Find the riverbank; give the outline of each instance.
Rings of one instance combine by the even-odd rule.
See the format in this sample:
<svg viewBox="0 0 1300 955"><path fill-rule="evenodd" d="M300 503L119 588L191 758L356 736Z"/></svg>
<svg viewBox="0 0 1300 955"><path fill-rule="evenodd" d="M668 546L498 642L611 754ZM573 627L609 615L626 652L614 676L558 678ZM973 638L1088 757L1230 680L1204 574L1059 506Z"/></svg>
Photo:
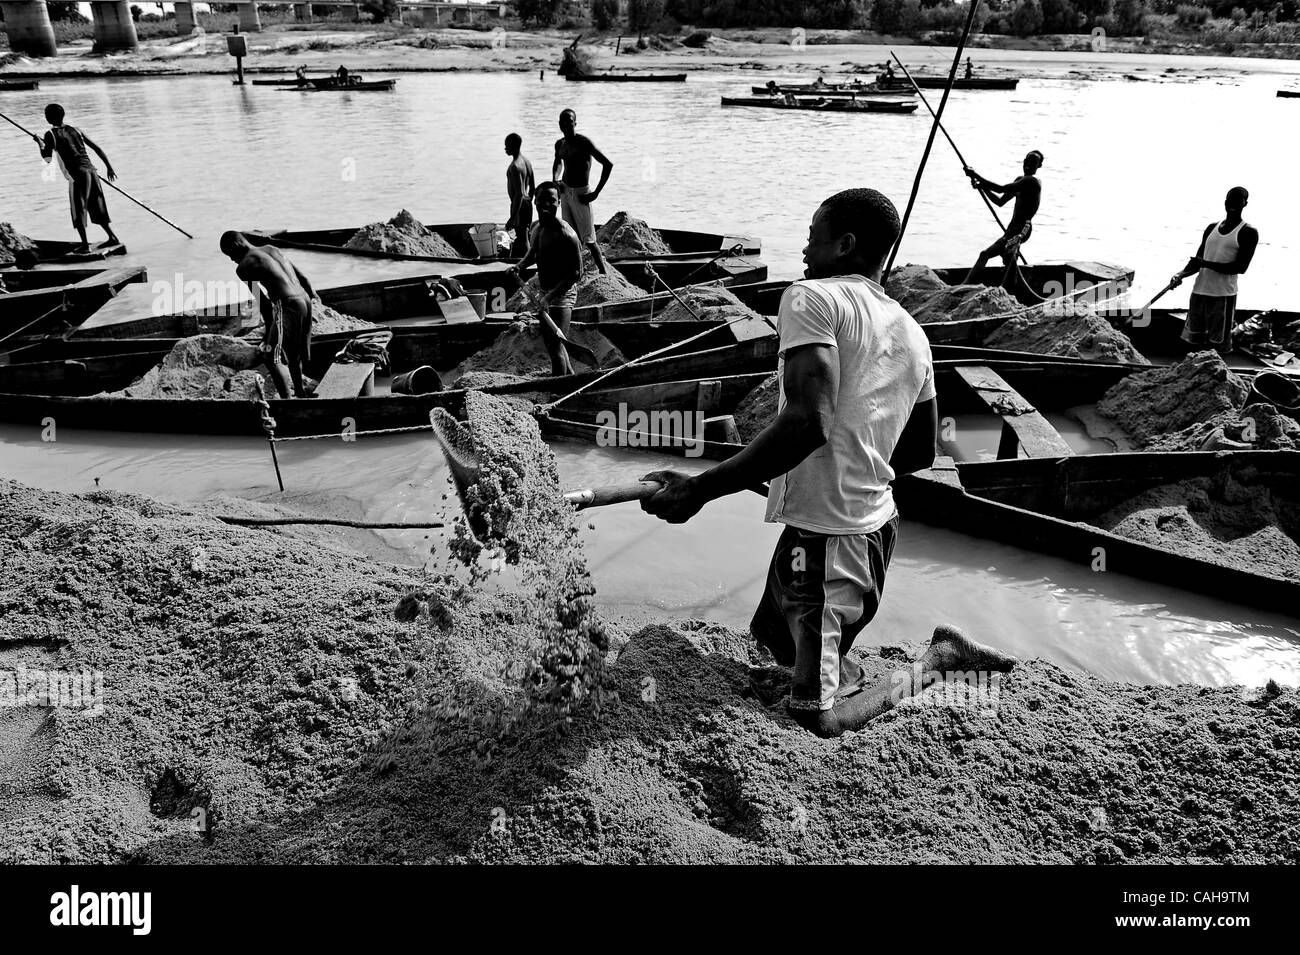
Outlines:
<svg viewBox="0 0 1300 955"><path fill-rule="evenodd" d="M124 494L61 495L0 483L1 673L25 673L25 704L0 709L0 854L6 862L874 861L1279 863L1300 861L1300 811L1289 798L1300 768L1300 693L1294 690L1119 685L1030 660L996 683L934 687L858 732L830 742L813 738L764 701L775 676L741 634L713 624L641 622L612 627L608 689L619 696L598 715L580 714L565 734L528 722L484 747L475 715L507 704L519 691L507 675L533 634L519 599L366 557L328 530L286 532L230 526L213 513L283 513L279 507L226 501L191 509ZM916 656L928 634L916 632L913 644L872 650L861 659L873 676L887 677ZM99 674L99 697L39 696L50 674Z"/></svg>
<svg viewBox="0 0 1300 955"><path fill-rule="evenodd" d="M397 25L335 29L322 25L272 26L260 33L245 34L251 51L244 64L248 72L290 72L301 65L312 71L334 71L343 55L352 72L553 72L560 62L562 49L573 41L573 32L451 29L428 30ZM939 72L947 67L950 49L899 37L878 37L850 31L809 31L793 43L791 30L715 30L701 48L683 46L678 37L659 48L637 51L631 39L609 36L582 41L597 70L615 67L620 70L825 72L875 71L896 48L911 66ZM1033 78L1103 78L1132 72L1137 55L1169 67L1160 78L1184 80L1262 71L1300 75L1300 47L1240 44L1231 56L1209 46L1179 41L1144 41L1140 38L1109 38L1104 52L1093 50L1088 36L1054 36L1026 39L982 34L971 45L982 75ZM226 52L225 35L214 31L202 36L142 40L138 53L103 56L92 53L89 39L65 44L57 57L39 60L0 52L0 77L134 76L233 73L234 61ZM1191 55L1214 60L1204 68L1190 68L1178 62Z"/></svg>

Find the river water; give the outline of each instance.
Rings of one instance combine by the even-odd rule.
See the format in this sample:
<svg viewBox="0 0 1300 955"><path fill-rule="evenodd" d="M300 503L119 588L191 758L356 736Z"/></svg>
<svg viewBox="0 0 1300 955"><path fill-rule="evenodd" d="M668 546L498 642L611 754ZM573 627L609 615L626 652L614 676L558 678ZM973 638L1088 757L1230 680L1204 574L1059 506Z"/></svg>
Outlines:
<svg viewBox="0 0 1300 955"><path fill-rule="evenodd" d="M626 209L661 226L760 235L773 277L795 277L809 217L820 200L842 187L871 184L904 205L929 126L924 116L824 117L718 107L719 100L780 73L693 73L686 84L651 88L568 84L530 74L403 75L394 94L309 94L231 85L226 77L43 81L40 92L6 95L5 112L38 130L42 104L56 99L109 153L126 188L195 234L191 242L109 192L117 229L154 281L229 280L216 240L226 228L309 228L364 224L407 208L426 221L501 221L505 216L503 136L518 130L541 178L547 176L558 111L572 105L581 126L617 163L598 215ZM1024 81L1013 94L953 93L945 123L970 162L993 179L1011 179L1028 148L1045 152L1044 203L1028 253L1030 261L1069 258L1111 261L1137 268L1139 289L1154 292L1194 249L1201 228L1221 211L1222 193L1239 182L1252 190L1247 218L1261 230L1262 245L1240 295L1243 306L1288 306L1297 294L1289 269L1300 241L1285 225L1300 220L1291 153L1298 102L1273 96L1289 80L1273 65L1256 75L1225 71L1192 83L1167 78L1167 59L1126 58L1123 68L1141 79L1079 80L1058 69L1052 78ZM1294 619L1113 575L935 529L908 524L890 574L883 610L862 639L879 643L921 640L938 623L954 623L1001 647L1119 679L1149 682L1300 682L1300 628ZM761 523L761 501L749 494L714 503L686 527L663 526L629 505L591 513L587 544L602 602L614 613L700 616L743 627L760 593L776 528ZM51 445L29 431L0 427L0 474L69 492L109 486L182 501L220 495L279 500L264 442L62 432ZM290 500L378 520L416 520L429 515L446 482L439 457L426 436L280 448ZM965 265L996 234L945 143L935 145L899 261ZM15 132L0 136L0 218L38 237L69 237L63 183L45 179L35 147ZM636 477L658 463L651 457L558 445L564 479L576 485ZM301 264L319 286L427 270L427 266L364 267L306 255ZM103 320L143 315L166 286L133 286L103 312ZM420 532L382 534L389 557L422 564L432 541ZM1212 65L1180 57L1181 76Z"/></svg>

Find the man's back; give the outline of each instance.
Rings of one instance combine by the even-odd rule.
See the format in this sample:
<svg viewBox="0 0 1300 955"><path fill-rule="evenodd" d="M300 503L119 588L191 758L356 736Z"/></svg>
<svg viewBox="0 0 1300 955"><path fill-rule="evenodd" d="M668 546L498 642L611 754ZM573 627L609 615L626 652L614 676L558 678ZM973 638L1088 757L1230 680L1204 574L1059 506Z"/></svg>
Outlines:
<svg viewBox="0 0 1300 955"><path fill-rule="evenodd" d="M1023 175L1016 180L1017 186L1016 201L1013 209L1012 224L1022 226L1031 220L1038 210L1041 202L1041 182L1034 175Z"/></svg>
<svg viewBox="0 0 1300 955"><path fill-rule="evenodd" d="M873 532L891 518L895 510L889 483L895 476L888 463L915 405L934 397L932 358L928 341L917 322L876 283L858 274L795 282L782 297L778 319L781 354L777 377L783 376L785 352L802 345L832 345L836 348L840 373L835 419L827 443L788 473L772 481L766 520L827 534L860 534Z"/></svg>
<svg viewBox="0 0 1300 955"><path fill-rule="evenodd" d="M46 147L52 146L67 171L71 173L83 169L94 169L87 150L83 135L74 127L65 124L51 129L46 135Z"/></svg>

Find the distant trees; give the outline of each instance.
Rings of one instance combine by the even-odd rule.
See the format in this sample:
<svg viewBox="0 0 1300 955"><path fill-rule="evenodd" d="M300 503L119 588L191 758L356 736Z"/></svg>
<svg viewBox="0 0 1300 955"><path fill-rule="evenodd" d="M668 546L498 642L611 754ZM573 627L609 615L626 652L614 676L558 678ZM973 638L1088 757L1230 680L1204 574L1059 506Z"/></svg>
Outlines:
<svg viewBox="0 0 1300 955"><path fill-rule="evenodd" d="M543 26L548 26L555 22L561 8L564 4L564 0L514 0L514 8L521 21Z"/></svg>
<svg viewBox="0 0 1300 955"><path fill-rule="evenodd" d="M665 17L665 0L629 0L627 16L629 31L641 34L652 31Z"/></svg>
<svg viewBox="0 0 1300 955"><path fill-rule="evenodd" d="M591 0L591 14L593 25L600 31L608 31L613 26L618 15L618 0Z"/></svg>

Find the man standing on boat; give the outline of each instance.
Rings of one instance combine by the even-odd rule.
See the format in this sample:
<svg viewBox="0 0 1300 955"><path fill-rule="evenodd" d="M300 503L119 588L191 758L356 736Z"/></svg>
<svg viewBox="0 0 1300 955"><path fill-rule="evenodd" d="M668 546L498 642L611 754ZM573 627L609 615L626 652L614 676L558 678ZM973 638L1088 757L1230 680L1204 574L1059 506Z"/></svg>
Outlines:
<svg viewBox="0 0 1300 955"><path fill-rule="evenodd" d="M236 273L248 286L260 308L265 328L261 350L281 398L290 398L290 379L293 395L299 398L314 397L306 391L303 374L310 355L312 299L316 297L310 281L281 251L272 246L252 247L242 233L228 230L220 238L220 250L237 264Z"/></svg>
<svg viewBox="0 0 1300 955"><path fill-rule="evenodd" d="M72 222L81 239L77 252L90 252L90 245L86 230L88 220L102 227L108 238L100 247L120 246L120 241L112 229L101 182L87 151L87 146L96 153L104 164L107 177L110 182L115 181L116 175L109 159L100 147L76 127L64 124L65 110L61 105L51 103L45 109L44 114L51 127L42 138L33 136L41 148L42 157L47 163L56 158L68 183Z"/></svg>
<svg viewBox="0 0 1300 955"><path fill-rule="evenodd" d="M566 109L560 114L559 125L563 135L556 143L552 177L562 185L561 201L563 219L569 223L590 252L600 273L607 274L607 267L597 242L592 203L603 192L612 171L612 163L589 138L576 132L577 115L573 109ZM595 190L591 189L589 183L593 158L602 165L601 175Z"/></svg>
<svg viewBox="0 0 1300 955"><path fill-rule="evenodd" d="M774 420L738 454L698 476L663 470L646 476L666 486L641 504L644 510L674 524L688 521L709 501L771 481L765 520L785 525L770 565L765 593L751 623L751 634L784 666L793 667L787 711L801 726L828 737L859 727L876 712L867 702L864 673L846 653L877 611L900 520L889 484L897 477L930 466L934 460L937 419L933 365L928 341L916 321L879 285L884 262L900 233L899 216L890 200L875 190L858 188L832 195L814 213L804 254L806 279L791 284L779 305L779 410Z"/></svg>
<svg viewBox="0 0 1300 955"><path fill-rule="evenodd" d="M993 256L999 256L1009 272L1015 265L1021 246L1032 235L1032 220L1041 203L1041 183L1035 175L1045 159L1040 151L1032 150L1024 158L1022 175L1009 184L999 185L981 176L970 167L964 167L973 187L980 191L996 205L1003 206L1011 199L1015 199L1012 216L1003 235L980 253L975 264L964 280L967 285L976 282L978 273Z"/></svg>
<svg viewBox="0 0 1300 955"><path fill-rule="evenodd" d="M561 198L559 184L547 181L539 185L536 191L537 222L531 227L527 253L514 269L519 273L536 263L539 294L537 307L563 336L567 339L572 310L576 303L577 286L583 275L582 247L579 235L559 214ZM567 350L547 322L541 322L543 339L552 363L552 374L556 376L574 374Z"/></svg>
<svg viewBox="0 0 1300 955"><path fill-rule="evenodd" d="M1190 298L1187 317L1181 338L1192 346L1213 348L1225 355L1231 351L1239 275L1246 271L1257 249L1259 238L1257 230L1243 220L1242 213L1248 202L1248 190L1239 186L1228 191L1224 204L1226 216L1221 222L1212 222L1205 228L1199 247L1184 269L1174 275L1170 282L1176 287L1188 275L1197 274Z"/></svg>
<svg viewBox="0 0 1300 955"><path fill-rule="evenodd" d="M511 246L511 258L522 258L528 250L528 235L532 221L532 205L535 188L534 171L529 160L521 154L522 140L519 134L513 132L505 137L505 151L512 159L507 168L507 187L510 206L510 215L505 226L506 231L514 231L515 238Z"/></svg>

